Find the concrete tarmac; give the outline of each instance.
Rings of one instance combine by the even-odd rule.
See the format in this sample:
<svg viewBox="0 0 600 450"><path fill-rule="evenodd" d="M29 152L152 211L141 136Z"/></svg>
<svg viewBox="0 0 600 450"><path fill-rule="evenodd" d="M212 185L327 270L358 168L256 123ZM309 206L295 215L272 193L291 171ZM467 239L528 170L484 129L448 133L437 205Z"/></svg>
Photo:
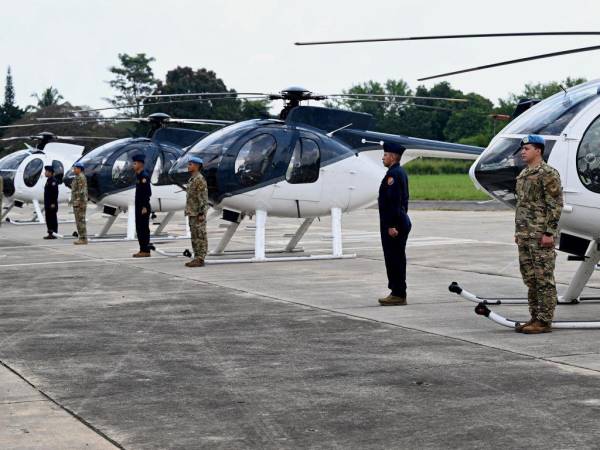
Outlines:
<svg viewBox="0 0 600 450"><path fill-rule="evenodd" d="M539 336L520 335L473 313L474 305L447 291L451 280L482 296L524 296L512 234L513 215L510 211L412 211L414 227L408 243L409 306L378 307L377 298L388 294L379 237L377 211L367 210L344 215L344 250L358 255L356 259L242 264L218 264L192 269L184 267L185 257L132 259L137 242L107 242L78 247L67 240L43 241L44 226L2 225L0 238L0 448L5 449L236 449L259 448L277 449L490 448L598 448L600 409L600 330L562 330ZM308 253L326 253L331 243L328 218L315 223L300 244ZM283 247L300 221L268 218L267 245L271 248ZM557 320L600 318L600 304L558 306ZM578 265L560 254L556 266L560 292L564 291ZM230 245L234 251L253 247L253 222L244 222ZM494 309L514 319L526 319L527 306L502 306ZM209 224L209 241L213 247L224 231L220 221ZM158 244L159 248L176 252L191 247L188 240ZM585 293L598 296L600 277L594 273ZM184 233L183 215L177 215L168 231ZM102 217L92 215L88 227L93 233L101 229ZM117 220L114 231L124 232L127 220ZM59 231L70 235L74 225L64 224Z"/></svg>

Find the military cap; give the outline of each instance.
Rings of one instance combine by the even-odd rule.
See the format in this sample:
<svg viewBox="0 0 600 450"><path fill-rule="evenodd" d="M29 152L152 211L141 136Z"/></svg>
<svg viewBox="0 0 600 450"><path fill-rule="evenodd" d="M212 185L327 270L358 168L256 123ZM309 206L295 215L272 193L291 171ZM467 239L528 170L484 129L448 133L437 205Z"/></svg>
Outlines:
<svg viewBox="0 0 600 450"><path fill-rule="evenodd" d="M44 165L44 170L54 173L55 171L52 165L46 165L45 167Z"/></svg>
<svg viewBox="0 0 600 450"><path fill-rule="evenodd" d="M77 163L73 164L73 167L75 167L79 168L83 170L85 168L83 164L84 163L79 162L75 162Z"/></svg>
<svg viewBox="0 0 600 450"><path fill-rule="evenodd" d="M203 160L199 157L195 156L191 156L193 157L190 157L189 162L194 163L199 165L203 165Z"/></svg>
<svg viewBox="0 0 600 450"><path fill-rule="evenodd" d="M402 154L406 149L405 147L400 144L393 142L384 142L383 144L383 148L384 152L399 154Z"/></svg>
<svg viewBox="0 0 600 450"><path fill-rule="evenodd" d="M132 160L135 162L139 162L144 163L145 161L145 157L143 154L139 153L134 155L133 154Z"/></svg>
<svg viewBox="0 0 600 450"><path fill-rule="evenodd" d="M540 145L540 146L544 147L545 145L545 140L542 136L530 134L530 135L524 137L521 141L520 145L522 146L528 144Z"/></svg>

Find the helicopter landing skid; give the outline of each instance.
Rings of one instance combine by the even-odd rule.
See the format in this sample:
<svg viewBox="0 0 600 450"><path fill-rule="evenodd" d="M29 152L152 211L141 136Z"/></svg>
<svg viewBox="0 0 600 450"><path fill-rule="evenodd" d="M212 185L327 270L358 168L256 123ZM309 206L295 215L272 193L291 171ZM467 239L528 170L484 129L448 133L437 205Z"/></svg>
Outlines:
<svg viewBox="0 0 600 450"><path fill-rule="evenodd" d="M464 289L456 282L452 282L449 287L449 291L455 293L465 299L474 303L486 305L493 305L497 306L502 305L511 305L528 304L527 298L509 297L496 297L490 298L480 297ZM584 301L590 302L591 301L600 301L600 297L580 297L576 299L565 301L560 297L557 303L559 305L574 305Z"/></svg>
<svg viewBox="0 0 600 450"><path fill-rule="evenodd" d="M487 305L483 303L479 303L475 308L475 314L483 316L502 326L514 329L522 323L511 319L507 318L490 310ZM552 329L600 329L600 321L552 321Z"/></svg>

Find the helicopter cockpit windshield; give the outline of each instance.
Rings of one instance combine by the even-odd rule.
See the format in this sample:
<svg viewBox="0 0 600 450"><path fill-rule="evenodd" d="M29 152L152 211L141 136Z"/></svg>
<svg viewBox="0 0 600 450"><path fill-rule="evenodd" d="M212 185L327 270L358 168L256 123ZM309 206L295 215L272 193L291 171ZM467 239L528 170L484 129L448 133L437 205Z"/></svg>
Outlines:
<svg viewBox="0 0 600 450"><path fill-rule="evenodd" d="M14 195L15 191L14 179L15 179L16 172L19 166L29 154L29 152L25 150L20 150L4 158L0 162L0 175L3 179L3 194L8 197Z"/></svg>
<svg viewBox="0 0 600 450"><path fill-rule="evenodd" d="M546 99L517 118L501 131L504 134L532 134L551 135L555 136L560 135L571 120L584 108L595 99L600 98L600 80L595 80L575 87L570 89L565 92L560 92Z"/></svg>

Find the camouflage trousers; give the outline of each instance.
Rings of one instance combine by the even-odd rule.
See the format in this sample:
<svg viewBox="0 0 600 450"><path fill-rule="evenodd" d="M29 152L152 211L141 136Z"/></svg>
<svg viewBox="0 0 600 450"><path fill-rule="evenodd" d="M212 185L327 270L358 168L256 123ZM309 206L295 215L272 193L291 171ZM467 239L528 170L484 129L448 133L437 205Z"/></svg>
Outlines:
<svg viewBox="0 0 600 450"><path fill-rule="evenodd" d="M206 220L199 220L197 216L189 216L189 226L191 234L191 240L194 253L194 257L204 260L207 252L207 243Z"/></svg>
<svg viewBox="0 0 600 450"><path fill-rule="evenodd" d="M546 248L541 246L538 240L519 240L518 245L519 259L520 269L524 283L528 288L528 301L531 317L544 322L552 322L555 307L557 303L557 293L554 275L556 253L554 247Z"/></svg>
<svg viewBox="0 0 600 450"><path fill-rule="evenodd" d="M86 206L81 207L79 206L73 206L73 210L75 218L77 231L79 239L87 239L86 218Z"/></svg>

